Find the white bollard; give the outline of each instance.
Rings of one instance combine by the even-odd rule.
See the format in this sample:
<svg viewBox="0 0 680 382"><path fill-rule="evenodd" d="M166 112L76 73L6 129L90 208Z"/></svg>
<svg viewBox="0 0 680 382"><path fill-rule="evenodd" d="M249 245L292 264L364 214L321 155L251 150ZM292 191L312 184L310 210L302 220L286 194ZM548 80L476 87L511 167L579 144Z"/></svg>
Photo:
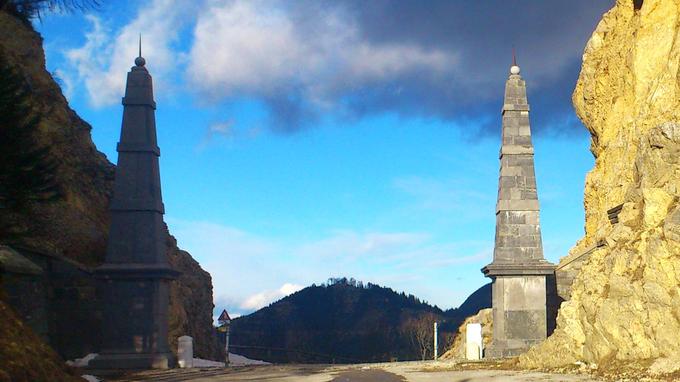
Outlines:
<svg viewBox="0 0 680 382"><path fill-rule="evenodd" d="M185 335L178 338L178 364L180 368L193 368L193 338Z"/></svg>
<svg viewBox="0 0 680 382"><path fill-rule="evenodd" d="M467 324L466 329L466 360L480 360L482 357L482 329L481 324L477 323L473 323L471 324Z"/></svg>
<svg viewBox="0 0 680 382"><path fill-rule="evenodd" d="M434 353L434 358L435 362L438 358L438 324L435 320L434 325L434 333L433 337L434 341L433 345Z"/></svg>

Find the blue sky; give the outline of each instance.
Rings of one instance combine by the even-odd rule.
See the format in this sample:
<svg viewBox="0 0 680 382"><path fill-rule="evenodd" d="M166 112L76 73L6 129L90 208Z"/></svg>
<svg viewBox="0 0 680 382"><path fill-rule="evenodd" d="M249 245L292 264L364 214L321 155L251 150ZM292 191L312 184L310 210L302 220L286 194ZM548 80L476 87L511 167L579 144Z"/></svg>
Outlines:
<svg viewBox="0 0 680 382"><path fill-rule="evenodd" d="M166 220L180 247L189 251L213 277L216 312L224 308L235 315L246 314L300 288L333 277L346 276L411 293L443 308L454 307L487 281L478 270L492 260L502 93L511 58L511 47L515 45L529 93L545 256L556 263L583 233L582 197L585 174L593 165L588 135L574 114L570 101L586 40L611 1L490 1L486 2L236 1L155 0L147 2L123 2L78 14L47 14L36 26L44 38L48 70L57 77L73 109L93 126L92 135L97 147L114 163L121 119L125 75L136 56L138 34L143 34L143 54L154 79Z"/></svg>

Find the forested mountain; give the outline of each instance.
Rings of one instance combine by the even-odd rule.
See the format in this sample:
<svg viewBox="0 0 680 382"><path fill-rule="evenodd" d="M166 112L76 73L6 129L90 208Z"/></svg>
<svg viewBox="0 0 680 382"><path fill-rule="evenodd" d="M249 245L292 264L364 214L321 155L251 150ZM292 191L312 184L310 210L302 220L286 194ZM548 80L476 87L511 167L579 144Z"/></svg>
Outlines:
<svg viewBox="0 0 680 382"><path fill-rule="evenodd" d="M441 323L439 334L440 355L469 310L451 309L445 312L420 300L416 297L370 283L364 284L353 279L339 278L322 285L312 285L247 316L240 317L232 321L230 351L252 358L272 362L327 363L368 362L399 360L411 360L431 357L433 344L432 334L434 321ZM466 301L467 306L490 306L490 295L477 291L473 295L483 301Z"/></svg>

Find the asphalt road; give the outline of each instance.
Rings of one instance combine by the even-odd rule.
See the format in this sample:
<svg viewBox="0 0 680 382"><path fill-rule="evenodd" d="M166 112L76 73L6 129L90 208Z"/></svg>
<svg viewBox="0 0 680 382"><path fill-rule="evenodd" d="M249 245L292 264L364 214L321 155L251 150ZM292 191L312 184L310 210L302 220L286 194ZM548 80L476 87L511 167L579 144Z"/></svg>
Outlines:
<svg viewBox="0 0 680 382"><path fill-rule="evenodd" d="M141 381L176 382L183 381L206 382L248 382L261 381L288 382L437 382L441 381L452 382L584 382L599 381L586 375L571 375L502 370L451 370L446 363L422 362L404 362L363 365L275 365L222 368L190 369L179 369L160 371L149 371L117 380L126 382Z"/></svg>
<svg viewBox="0 0 680 382"><path fill-rule="evenodd" d="M405 382L404 377L382 370L351 370L342 372L330 381L332 382Z"/></svg>

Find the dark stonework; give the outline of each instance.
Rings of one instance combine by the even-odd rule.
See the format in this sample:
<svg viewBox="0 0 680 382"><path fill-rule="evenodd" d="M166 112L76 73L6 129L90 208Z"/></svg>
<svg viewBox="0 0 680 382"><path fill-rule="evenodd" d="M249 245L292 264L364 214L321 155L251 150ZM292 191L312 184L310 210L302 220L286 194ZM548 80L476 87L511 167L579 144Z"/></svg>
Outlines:
<svg viewBox="0 0 680 382"><path fill-rule="evenodd" d="M124 111L120 142L117 147L119 155L112 200L110 205L111 219L110 232L105 263L95 271L99 279L103 306L103 324L102 348L100 355L90 363L90 367L97 369L137 369L173 367L175 362L167 344L168 324L169 282L178 275L169 265L166 255L166 236L162 216L164 212L161 194L158 158L160 154L156 139L155 116L155 103L153 99L152 79L144 65L144 59L139 57L127 77L126 95L123 99Z"/></svg>
<svg viewBox="0 0 680 382"><path fill-rule="evenodd" d="M55 254L50 254L20 246L9 247L0 244L0 283L6 294L7 301L26 324L64 359L74 359L90 353L95 353L99 350L101 342L101 308L96 293L96 283L90 268L71 259ZM15 257L20 256L31 265L29 269L8 268L5 263L8 253Z"/></svg>
<svg viewBox="0 0 680 382"><path fill-rule="evenodd" d="M547 293L546 277L554 275L554 266L544 259L539 218L539 203L537 194L529 116L529 106L527 100L525 83L519 74L519 67L513 66L506 84L502 118L502 144L500 152L500 170L498 196L496 211L496 232L493 262L482 269L486 276L492 278L493 341L485 353L485 357L495 358L519 355L532 345L546 339L549 318L546 313Z"/></svg>

